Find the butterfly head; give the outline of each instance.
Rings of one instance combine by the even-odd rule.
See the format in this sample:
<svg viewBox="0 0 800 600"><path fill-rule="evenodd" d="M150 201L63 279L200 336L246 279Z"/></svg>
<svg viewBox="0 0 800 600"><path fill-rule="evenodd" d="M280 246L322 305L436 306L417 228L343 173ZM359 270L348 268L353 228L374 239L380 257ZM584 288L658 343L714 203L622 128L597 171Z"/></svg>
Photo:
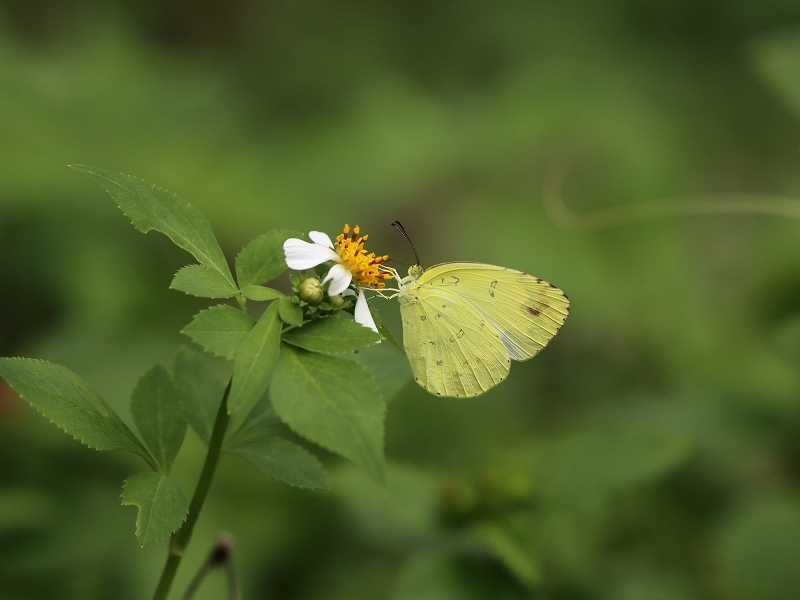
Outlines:
<svg viewBox="0 0 800 600"><path fill-rule="evenodd" d="M424 270L419 264L414 264L409 267L408 272L408 278L415 280L419 278L422 274Z"/></svg>

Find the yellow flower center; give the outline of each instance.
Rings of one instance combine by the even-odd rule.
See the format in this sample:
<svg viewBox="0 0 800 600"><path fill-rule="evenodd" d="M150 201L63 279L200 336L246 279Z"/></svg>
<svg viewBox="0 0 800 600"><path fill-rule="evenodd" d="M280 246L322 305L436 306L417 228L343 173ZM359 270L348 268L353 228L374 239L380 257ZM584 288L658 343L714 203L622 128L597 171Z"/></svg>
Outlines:
<svg viewBox="0 0 800 600"><path fill-rule="evenodd" d="M379 289L384 287L383 280L391 278L391 274L380 272L379 265L388 259L388 255L377 256L373 253L368 253L363 244L368 240L368 235L359 236L360 232L359 226L355 226L351 232L349 225L345 224L342 234L338 235L336 239L336 251L340 258L342 263L351 273L357 285L361 287L369 287Z"/></svg>

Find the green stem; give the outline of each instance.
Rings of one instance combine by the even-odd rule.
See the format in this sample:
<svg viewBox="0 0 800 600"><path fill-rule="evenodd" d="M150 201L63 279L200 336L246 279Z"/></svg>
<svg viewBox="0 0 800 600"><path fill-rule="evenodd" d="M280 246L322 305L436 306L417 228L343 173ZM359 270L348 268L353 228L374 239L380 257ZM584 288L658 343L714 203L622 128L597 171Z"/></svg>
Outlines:
<svg viewBox="0 0 800 600"><path fill-rule="evenodd" d="M188 516L182 527L172 534L170 540L168 557L157 588L152 600L166 600L175 575L186 547L190 541L194 527L201 511L210 487L220 454L230 416L227 409L227 401L231 387L231 382L229 382L221 402L216 418L203 469L189 507Z"/></svg>

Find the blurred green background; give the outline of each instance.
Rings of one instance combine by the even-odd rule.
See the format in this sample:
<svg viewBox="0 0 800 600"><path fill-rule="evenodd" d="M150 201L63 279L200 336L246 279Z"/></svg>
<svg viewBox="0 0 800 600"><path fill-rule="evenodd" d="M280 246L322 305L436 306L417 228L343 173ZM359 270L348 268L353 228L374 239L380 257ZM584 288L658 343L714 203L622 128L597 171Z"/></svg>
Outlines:
<svg viewBox="0 0 800 600"><path fill-rule="evenodd" d="M557 338L535 361L514 364L508 381L475 400L437 399L409 382L390 403L386 431L391 480L386 492L329 455L333 491L315 494L272 482L235 456L224 458L176 584L176 599L222 530L237 537L234 557L246 598L431 600L540 598L555 600L800 599L800 221L762 216L698 216L661 219L591 232L570 231L553 223L542 206L542 184L552 163L567 164L564 201L577 213L699 193L757 193L800 197L800 4L786 0L649 0L500 2L171 0L2 0L0 18L0 354L46 358L79 372L123 413L135 379L156 362L169 361L185 338L177 333L206 302L167 289L173 273L190 259L161 235L140 236L99 186L65 167L76 162L129 173L172 190L207 214L229 258L256 235L274 228L337 233L346 221L370 233L370 249L409 264L412 254L388 223L403 221L427 265L453 260L483 261L531 272L563 288L573 301L572 315ZM167 552L164 542L140 550L133 535L135 508L118 506L121 481L144 466L131 456L89 452L0 386L0 598L148 598ZM195 484L205 450L191 431L174 470L188 495ZM399 336L398 305L385 301L378 308ZM224 582L215 575L198 598L223 598Z"/></svg>

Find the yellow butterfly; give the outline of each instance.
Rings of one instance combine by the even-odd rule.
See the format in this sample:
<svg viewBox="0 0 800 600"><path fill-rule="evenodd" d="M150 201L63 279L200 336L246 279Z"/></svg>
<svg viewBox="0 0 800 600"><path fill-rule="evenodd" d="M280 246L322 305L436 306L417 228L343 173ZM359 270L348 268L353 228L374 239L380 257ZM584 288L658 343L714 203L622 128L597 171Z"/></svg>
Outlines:
<svg viewBox="0 0 800 600"><path fill-rule="evenodd" d="M555 286L523 272L487 264L466 262L452 262L438 265L425 270L418 264L410 267L408 276L400 280L398 297L403 325L403 342L416 381L428 391L439 396L470 397L482 394L505 379L510 369L511 360L523 361L535 356L556 334L568 316L570 303L566 295ZM409 239L400 225L404 238Z"/></svg>

